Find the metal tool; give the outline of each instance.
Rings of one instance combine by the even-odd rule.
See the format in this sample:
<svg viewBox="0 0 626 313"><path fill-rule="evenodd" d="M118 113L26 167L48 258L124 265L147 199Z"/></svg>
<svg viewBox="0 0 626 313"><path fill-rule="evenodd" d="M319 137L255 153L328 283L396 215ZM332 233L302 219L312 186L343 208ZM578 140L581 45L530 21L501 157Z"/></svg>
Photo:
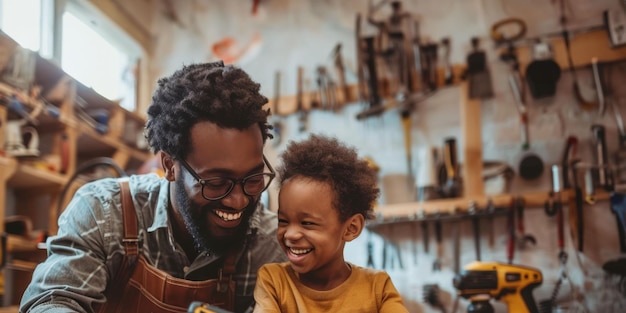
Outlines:
<svg viewBox="0 0 626 313"><path fill-rule="evenodd" d="M438 75L437 67L438 63L438 45L435 43L428 43L420 46L420 54L423 60L422 65L422 80L426 88L423 88L428 91L433 91L437 89Z"/></svg>
<svg viewBox="0 0 626 313"><path fill-rule="evenodd" d="M457 221L454 226L452 230L453 242L453 259L454 257L453 269L454 273L459 273L460 271L460 259L461 255L460 246L460 232L461 221Z"/></svg>
<svg viewBox="0 0 626 313"><path fill-rule="evenodd" d="M342 101L337 103L333 110L337 111L345 104L351 101L350 92L350 88L347 83L346 80L345 68L341 51L342 45L341 43L338 43L333 50L332 55L333 55L334 65L337 74L338 84L340 89L342 93Z"/></svg>
<svg viewBox="0 0 626 313"><path fill-rule="evenodd" d="M611 211L615 216L617 224L618 230L620 250L621 253L626 253L626 196L622 193L616 192L611 195L610 199Z"/></svg>
<svg viewBox="0 0 626 313"><path fill-rule="evenodd" d="M487 61L485 52L479 48L479 41L478 37L473 37L471 40L472 51L468 54L466 59L467 63L467 72L466 72L469 88L469 99L485 99L492 98L494 94L493 91L491 75L487 65Z"/></svg>
<svg viewBox="0 0 626 313"><path fill-rule="evenodd" d="M570 37L570 33L567 29L567 18L565 14L565 0L560 0L560 25L561 23L563 41L565 46L569 70L572 77L573 83L573 89L576 97L578 101L583 109L589 111L593 110L598 107L598 103L591 101L585 100L582 94L575 67L572 58Z"/></svg>
<svg viewBox="0 0 626 313"><path fill-rule="evenodd" d="M545 213L549 216L554 216L557 212L562 206L561 193L562 189L561 179L562 175L560 166L554 164L551 169L552 190L550 192L547 200L544 205L544 209Z"/></svg>
<svg viewBox="0 0 626 313"><path fill-rule="evenodd" d="M558 209L556 216L557 222L557 235L558 247L559 251L558 255L560 267L560 272L558 280L554 287L552 294L550 299L546 300L540 302L541 313L547 312L551 312L559 292L562 283L568 279L566 268L567 258L568 260L568 255L564 247L564 222L563 209L562 207Z"/></svg>
<svg viewBox="0 0 626 313"><path fill-rule="evenodd" d="M511 204L507 216L507 226L508 230L507 243L507 260L509 264L512 264L514 259L515 247L515 200L511 198Z"/></svg>
<svg viewBox="0 0 626 313"><path fill-rule="evenodd" d="M597 181L599 185L607 191L612 191L613 187L612 177L608 168L608 159L605 130L604 126L600 124L595 124L591 126L592 134L592 139L595 152L595 158L597 169Z"/></svg>
<svg viewBox="0 0 626 313"><path fill-rule="evenodd" d="M480 219L478 215L478 210L476 202L473 201L468 204L468 213L470 214L472 223L474 239L476 261L481 261L481 248L480 243L481 245L480 226Z"/></svg>
<svg viewBox="0 0 626 313"><path fill-rule="evenodd" d="M565 147L562 156L561 163L562 173L561 177L563 188L566 189L570 188L572 181L576 179L574 174L573 176L574 169L572 165L576 160L578 144L578 140L576 136L569 136L566 141Z"/></svg>
<svg viewBox="0 0 626 313"><path fill-rule="evenodd" d="M279 109L280 107L280 88L281 74L280 70L275 72L274 82L273 113L272 115L277 117L272 124L274 137L273 140L273 146L275 147L279 146L282 142L283 137L284 125L282 121L282 115Z"/></svg>
<svg viewBox="0 0 626 313"><path fill-rule="evenodd" d="M330 77L327 71L325 66L318 66L316 70L316 79L321 108L334 110L337 102L335 91L335 84Z"/></svg>
<svg viewBox="0 0 626 313"><path fill-rule="evenodd" d="M410 223L411 235L411 241L412 243L411 248L412 246L413 261L414 265L417 265L418 261L418 256L417 237L418 239L417 223L418 222L414 221Z"/></svg>
<svg viewBox="0 0 626 313"><path fill-rule="evenodd" d="M429 236L429 231L428 222L423 220L423 221L420 222L420 226L422 230L423 248L425 253L429 253L429 245L430 241Z"/></svg>
<svg viewBox="0 0 626 313"><path fill-rule="evenodd" d="M446 176L442 188L442 196L452 198L459 196L461 189L460 183L460 178L458 174L458 167L459 169L456 142L456 138L450 137L445 139L444 146L444 157L443 155Z"/></svg>
<svg viewBox="0 0 626 313"><path fill-rule="evenodd" d="M495 237L494 220L494 216L496 209L492 199L488 198L486 206L487 217L488 231L489 229L488 241L489 247L493 248L495 245Z"/></svg>
<svg viewBox="0 0 626 313"><path fill-rule="evenodd" d="M532 243L530 244L536 245L536 240L534 236L525 232L524 213L525 202L524 198L520 197L516 197L514 201L515 201L515 206L517 218L517 233L516 238L518 247L522 248L526 247L527 243Z"/></svg>
<svg viewBox="0 0 626 313"><path fill-rule="evenodd" d="M366 96L366 89L367 89L365 81L364 51L364 41L361 37L361 20L362 18L360 13L357 13L355 21L355 47L356 53L357 71L356 69L358 82L357 86L359 102L365 102Z"/></svg>
<svg viewBox="0 0 626 313"><path fill-rule="evenodd" d="M403 130L406 161L407 168L408 172L407 174L408 179L407 183L410 191L413 187L415 182L415 174L413 169L412 152L412 114L412 109L410 106L406 106L400 111L400 116Z"/></svg>
<svg viewBox="0 0 626 313"><path fill-rule="evenodd" d="M296 97L298 118L299 124L299 132L303 132L307 131L308 127L308 110L304 108L303 98L304 70L303 66L299 66L297 73L297 92Z"/></svg>
<svg viewBox="0 0 626 313"><path fill-rule="evenodd" d="M382 105L380 94L378 87L378 77L376 63L376 52L374 44L375 37L369 37L364 38L365 44L365 50L364 57L366 65L368 88L369 108L371 109Z"/></svg>
<svg viewBox="0 0 626 313"><path fill-rule="evenodd" d="M444 73L444 83L447 85L451 85L454 81L454 76L450 60L451 49L450 38L446 37L441 40L441 41L444 51L444 60L443 58L444 64L443 63Z"/></svg>
<svg viewBox="0 0 626 313"><path fill-rule="evenodd" d="M442 224L441 220L435 220L434 224L435 230L436 244L437 242L436 253L436 258L433 263L433 271L437 272L441 270L443 254L443 247L442 228Z"/></svg>

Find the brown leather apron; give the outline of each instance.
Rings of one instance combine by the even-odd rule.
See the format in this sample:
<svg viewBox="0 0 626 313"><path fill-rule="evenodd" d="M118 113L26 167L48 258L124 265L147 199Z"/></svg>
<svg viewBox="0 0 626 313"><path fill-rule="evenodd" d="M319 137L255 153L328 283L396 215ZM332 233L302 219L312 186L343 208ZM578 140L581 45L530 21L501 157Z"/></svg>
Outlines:
<svg viewBox="0 0 626 313"><path fill-rule="evenodd" d="M123 262L115 278L109 282L106 293L107 302L95 310L100 313L126 312L143 312L166 313L175 312L186 313L190 304L194 301L198 301L220 307L227 310L233 311L234 307L235 281L230 279L235 269L235 255L229 255L226 259L223 267L219 272L219 278L202 281L193 281L176 278L154 267L139 253L138 242L137 219L127 180L121 180L120 184L124 227L124 243L126 252Z"/></svg>

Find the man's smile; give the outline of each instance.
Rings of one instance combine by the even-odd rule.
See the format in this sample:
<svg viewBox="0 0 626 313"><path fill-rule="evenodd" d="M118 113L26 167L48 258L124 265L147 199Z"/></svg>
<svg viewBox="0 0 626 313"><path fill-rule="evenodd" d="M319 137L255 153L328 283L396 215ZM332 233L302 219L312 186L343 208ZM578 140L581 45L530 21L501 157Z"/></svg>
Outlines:
<svg viewBox="0 0 626 313"><path fill-rule="evenodd" d="M239 220L243 214L243 211L235 212L237 213L228 212L216 209L212 211L223 220L226 221L230 221Z"/></svg>

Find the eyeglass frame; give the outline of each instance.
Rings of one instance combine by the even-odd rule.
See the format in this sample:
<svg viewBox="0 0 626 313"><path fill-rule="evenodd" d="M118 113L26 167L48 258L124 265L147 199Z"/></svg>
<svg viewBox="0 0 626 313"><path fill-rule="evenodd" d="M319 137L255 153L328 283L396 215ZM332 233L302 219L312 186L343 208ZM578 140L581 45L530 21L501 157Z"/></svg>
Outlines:
<svg viewBox="0 0 626 313"><path fill-rule="evenodd" d="M264 172L252 174L239 179L228 177L220 177L218 176L204 179L194 170L191 167L183 158L177 159L183 167L187 170L202 187L201 190L201 194L203 198L209 201L217 201L222 199L228 196L232 191L238 183L241 187L243 193L248 196L257 196L264 192L271 184L276 175L275 171L264 155L263 156L263 161L265 166L267 166L271 173ZM205 196L204 191L205 186L206 182L215 179L223 179L231 182L231 185L225 193L225 194L219 197L211 198ZM270 178L267 184L261 191L256 194L250 194L246 192L245 187L245 182L250 178L257 175L268 175L268 173Z"/></svg>

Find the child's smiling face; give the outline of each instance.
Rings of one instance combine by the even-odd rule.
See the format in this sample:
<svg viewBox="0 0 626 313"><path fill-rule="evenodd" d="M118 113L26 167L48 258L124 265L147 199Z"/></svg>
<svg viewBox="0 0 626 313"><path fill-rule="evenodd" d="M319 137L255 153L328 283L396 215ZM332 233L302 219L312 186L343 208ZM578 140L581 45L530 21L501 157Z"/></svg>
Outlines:
<svg viewBox="0 0 626 313"><path fill-rule="evenodd" d="M277 238L288 258L294 271L300 274L300 279L317 281L333 279L340 273L345 274L349 269L345 263L343 253L345 242L352 240L360 233L361 227L354 236L354 219L363 219L357 214L343 223L340 219L338 210L333 206L334 193L329 184L297 176L283 182L279 196L278 223Z"/></svg>

